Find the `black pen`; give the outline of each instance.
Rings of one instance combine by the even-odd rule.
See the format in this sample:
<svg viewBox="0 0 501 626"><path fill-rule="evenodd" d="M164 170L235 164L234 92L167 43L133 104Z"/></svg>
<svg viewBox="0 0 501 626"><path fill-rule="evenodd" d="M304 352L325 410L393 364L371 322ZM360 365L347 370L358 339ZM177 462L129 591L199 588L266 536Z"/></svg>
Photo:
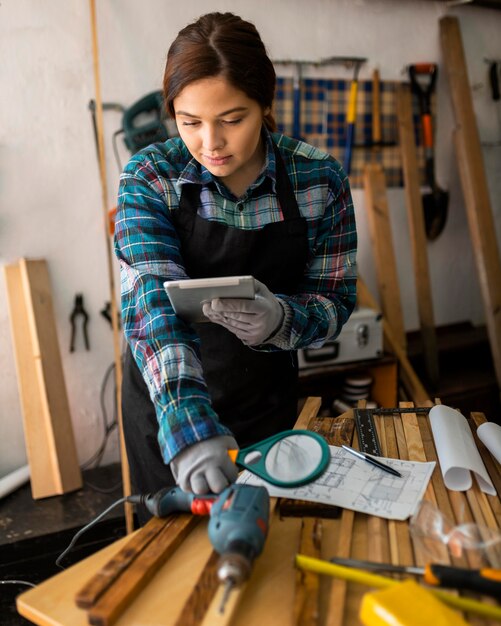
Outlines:
<svg viewBox="0 0 501 626"><path fill-rule="evenodd" d="M398 477L402 477L401 473L389 466L383 463L378 460L367 454L354 449L346 445L342 445L342 448L346 450L361 459L362 459L383 470Z"/></svg>

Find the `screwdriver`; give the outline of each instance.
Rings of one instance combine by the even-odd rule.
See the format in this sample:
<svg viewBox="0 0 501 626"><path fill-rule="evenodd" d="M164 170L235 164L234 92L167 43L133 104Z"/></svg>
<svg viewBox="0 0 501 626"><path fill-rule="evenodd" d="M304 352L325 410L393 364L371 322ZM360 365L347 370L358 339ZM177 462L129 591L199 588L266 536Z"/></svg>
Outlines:
<svg viewBox="0 0 501 626"><path fill-rule="evenodd" d="M356 567L370 570L412 574L423 576L423 581L431 586L473 591L485 595L491 596L497 599L501 598L501 570L492 568L472 569L463 568L431 563L423 567L415 566L405 566L346 558L335 557L330 559L331 562L340 565Z"/></svg>

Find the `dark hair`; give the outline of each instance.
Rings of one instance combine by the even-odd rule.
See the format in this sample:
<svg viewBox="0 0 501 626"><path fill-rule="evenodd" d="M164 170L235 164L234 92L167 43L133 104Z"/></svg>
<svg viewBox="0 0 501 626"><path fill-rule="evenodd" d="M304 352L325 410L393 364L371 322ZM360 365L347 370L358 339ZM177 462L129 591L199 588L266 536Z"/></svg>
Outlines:
<svg viewBox="0 0 501 626"><path fill-rule="evenodd" d="M171 116L175 116L173 101L188 84L202 79L217 76L223 77L236 88L242 91L250 98L258 102L264 108L272 107L275 91L276 77L274 68L259 34L254 25L231 13L214 12L202 16L181 30L169 49L164 75L163 88L165 107ZM271 112L263 118L265 124L272 132L277 128Z"/></svg>

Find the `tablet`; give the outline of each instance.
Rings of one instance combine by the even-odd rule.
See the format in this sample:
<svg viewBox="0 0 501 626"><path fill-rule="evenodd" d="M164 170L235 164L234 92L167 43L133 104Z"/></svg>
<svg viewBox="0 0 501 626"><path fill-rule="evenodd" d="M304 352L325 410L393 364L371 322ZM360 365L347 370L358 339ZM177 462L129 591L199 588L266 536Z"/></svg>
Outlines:
<svg viewBox="0 0 501 626"><path fill-rule="evenodd" d="M175 313L184 320L190 322L209 322L208 318L202 313L202 304L214 298L234 298L255 299L255 285L253 276L229 276L225 277L177 280L164 282L164 287L169 297Z"/></svg>

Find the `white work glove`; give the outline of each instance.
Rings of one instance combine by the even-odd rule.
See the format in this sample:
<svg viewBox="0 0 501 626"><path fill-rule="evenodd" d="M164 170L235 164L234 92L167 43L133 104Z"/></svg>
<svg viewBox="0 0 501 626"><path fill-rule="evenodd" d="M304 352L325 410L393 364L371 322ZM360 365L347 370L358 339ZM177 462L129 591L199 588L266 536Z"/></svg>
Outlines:
<svg viewBox="0 0 501 626"><path fill-rule="evenodd" d="M262 344L278 332L283 322L284 316L284 310L278 299L269 290L263 283L255 280L256 288L256 299L221 299L217 298L203 304L203 313L212 322L222 325L237 336L245 344L251 346Z"/></svg>
<svg viewBox="0 0 501 626"><path fill-rule="evenodd" d="M181 452L169 464L177 484L185 491L200 495L210 493L219 493L225 488L237 480L238 472L237 467L229 457L228 450L238 449L238 444L232 436L217 436L192 445Z"/></svg>

